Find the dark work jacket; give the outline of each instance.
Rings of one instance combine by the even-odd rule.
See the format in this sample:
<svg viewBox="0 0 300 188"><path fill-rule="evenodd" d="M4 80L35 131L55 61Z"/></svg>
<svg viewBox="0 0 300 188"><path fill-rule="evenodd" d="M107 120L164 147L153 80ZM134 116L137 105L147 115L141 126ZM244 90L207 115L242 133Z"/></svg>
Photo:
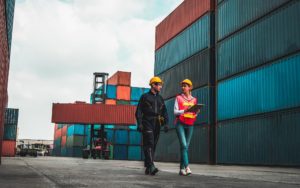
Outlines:
<svg viewBox="0 0 300 188"><path fill-rule="evenodd" d="M151 92L151 89L149 92L142 95L139 101L136 111L136 116L137 124L139 125L143 125L143 129L147 130L149 129L154 130L155 126L159 125L158 116L162 116L164 119L164 125L169 123L168 122L168 116L166 107L163 99L161 95L157 94L156 95Z"/></svg>

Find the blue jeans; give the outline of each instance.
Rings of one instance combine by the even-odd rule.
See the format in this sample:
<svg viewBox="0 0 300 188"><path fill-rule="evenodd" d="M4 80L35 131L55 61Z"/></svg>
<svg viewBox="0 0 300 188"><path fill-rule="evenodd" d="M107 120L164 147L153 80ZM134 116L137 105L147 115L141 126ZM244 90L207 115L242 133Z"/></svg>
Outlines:
<svg viewBox="0 0 300 188"><path fill-rule="evenodd" d="M194 127L192 126L183 125L179 123L177 123L176 128L177 135L179 139L180 145L181 158L180 165L180 169L183 169L189 165L188 152L189 145L193 134L193 131Z"/></svg>

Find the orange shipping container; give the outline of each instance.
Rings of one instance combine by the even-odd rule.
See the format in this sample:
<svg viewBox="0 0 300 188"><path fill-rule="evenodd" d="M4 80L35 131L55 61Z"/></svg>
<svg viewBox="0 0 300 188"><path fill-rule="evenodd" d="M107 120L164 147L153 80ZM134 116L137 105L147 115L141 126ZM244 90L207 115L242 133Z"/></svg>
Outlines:
<svg viewBox="0 0 300 188"><path fill-rule="evenodd" d="M62 136L61 142L61 146L64 147L66 145L67 137L68 136Z"/></svg>
<svg viewBox="0 0 300 188"><path fill-rule="evenodd" d="M106 99L105 102L105 104L116 105L116 100L110 99Z"/></svg>
<svg viewBox="0 0 300 188"><path fill-rule="evenodd" d="M4 140L2 142L2 156L10 157L14 157L16 152L16 141L12 141Z"/></svg>
<svg viewBox="0 0 300 188"><path fill-rule="evenodd" d="M130 101L131 96L130 94L131 88L127 86L117 86L117 99L120 100L126 100Z"/></svg>
<svg viewBox="0 0 300 188"><path fill-rule="evenodd" d="M155 43L155 50L157 50L173 38L203 15L209 11L214 10L215 2L215 0L188 0L184 1L171 13L160 23L156 26Z"/></svg>
<svg viewBox="0 0 300 188"><path fill-rule="evenodd" d="M55 132L54 136L54 140L59 139L57 138L61 138L62 134L61 136L62 130L63 129L57 129Z"/></svg>
<svg viewBox="0 0 300 188"><path fill-rule="evenodd" d="M68 127L69 126L65 125L60 129L62 129L61 134L61 136L66 136L67 134L67 129Z"/></svg>
<svg viewBox="0 0 300 188"><path fill-rule="evenodd" d="M130 86L131 84L131 74L132 73L128 72L117 71L116 73L107 80L107 84L110 85L117 85Z"/></svg>

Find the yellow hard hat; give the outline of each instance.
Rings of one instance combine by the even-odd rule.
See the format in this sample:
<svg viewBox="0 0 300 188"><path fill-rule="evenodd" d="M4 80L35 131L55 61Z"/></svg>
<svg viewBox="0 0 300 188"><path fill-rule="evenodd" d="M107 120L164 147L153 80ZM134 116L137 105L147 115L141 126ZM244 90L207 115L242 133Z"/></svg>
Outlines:
<svg viewBox="0 0 300 188"><path fill-rule="evenodd" d="M184 83L189 85L190 87L193 86L192 81L188 79L184 79L181 83L181 84L185 84Z"/></svg>
<svg viewBox="0 0 300 188"><path fill-rule="evenodd" d="M158 77L155 77L151 78L149 83L150 85L154 83L163 83L161 79Z"/></svg>

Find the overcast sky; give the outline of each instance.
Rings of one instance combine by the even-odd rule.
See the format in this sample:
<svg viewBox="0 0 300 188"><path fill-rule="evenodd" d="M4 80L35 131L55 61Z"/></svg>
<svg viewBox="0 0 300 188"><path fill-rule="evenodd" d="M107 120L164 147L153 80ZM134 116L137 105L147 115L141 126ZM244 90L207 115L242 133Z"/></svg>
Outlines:
<svg viewBox="0 0 300 188"><path fill-rule="evenodd" d="M146 87L149 79L153 75L154 63L154 52L155 26L184 0L16 0L14 22L8 92L9 92L9 108L20 108L19 125L19 138L40 139L53 139L54 127L51 121L51 113L52 103L59 102L89 101L89 96L92 90L92 72L107 72L111 75L118 70L128 71L132 72L132 86Z"/></svg>

